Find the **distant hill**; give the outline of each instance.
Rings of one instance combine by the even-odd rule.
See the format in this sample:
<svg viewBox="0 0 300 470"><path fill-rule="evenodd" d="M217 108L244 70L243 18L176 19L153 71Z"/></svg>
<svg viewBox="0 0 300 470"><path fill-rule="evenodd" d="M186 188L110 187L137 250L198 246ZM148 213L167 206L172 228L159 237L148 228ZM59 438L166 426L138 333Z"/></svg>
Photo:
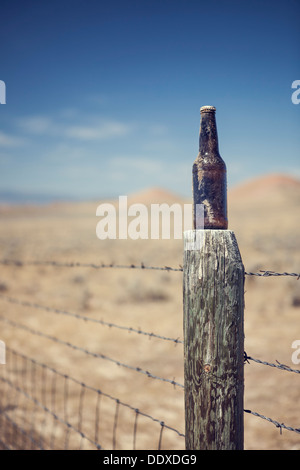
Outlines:
<svg viewBox="0 0 300 470"><path fill-rule="evenodd" d="M181 196L165 189L157 187L149 188L142 191L132 194L128 196L128 204L139 203L147 205L152 204L160 204L165 203L169 204L178 203L182 203L183 199Z"/></svg>
<svg viewBox="0 0 300 470"><path fill-rule="evenodd" d="M0 204L47 204L54 201L61 201L66 200L66 196L64 196L42 193L26 192L10 190L2 190L0 193ZM67 198L70 200L72 198Z"/></svg>
<svg viewBox="0 0 300 470"><path fill-rule="evenodd" d="M229 198L232 200L241 200L248 199L255 200L264 198L263 199L268 199L289 194L299 194L300 190L300 180L291 176L283 174L269 174L248 180L232 188L229 192Z"/></svg>
<svg viewBox="0 0 300 470"><path fill-rule="evenodd" d="M228 196L229 204L253 203L259 201L267 201L272 200L273 204L277 200L281 201L300 197L300 180L291 176L282 174L269 174L248 180L228 190ZM0 205L2 208L12 206L31 206L62 204L80 204L92 202L92 200L81 200L61 195L55 195L47 193L41 193L27 192L8 190L2 190L0 193ZM192 191L190 197L185 198L181 195L160 187L151 187L128 195L128 204L139 203L147 205L158 203L166 203L170 205L176 203L192 202ZM100 197L93 200L99 203L102 201L118 203L118 197Z"/></svg>
<svg viewBox="0 0 300 470"><path fill-rule="evenodd" d="M284 240L282 243L286 246L288 242L294 246L299 235L300 231L299 213L300 199L300 180L290 176L282 174L269 174L249 180L231 189L228 193L228 212L229 228L235 231L239 236L240 241L243 237L252 240L261 237L267 237L269 241L269 246L274 246L274 240L279 239Z"/></svg>

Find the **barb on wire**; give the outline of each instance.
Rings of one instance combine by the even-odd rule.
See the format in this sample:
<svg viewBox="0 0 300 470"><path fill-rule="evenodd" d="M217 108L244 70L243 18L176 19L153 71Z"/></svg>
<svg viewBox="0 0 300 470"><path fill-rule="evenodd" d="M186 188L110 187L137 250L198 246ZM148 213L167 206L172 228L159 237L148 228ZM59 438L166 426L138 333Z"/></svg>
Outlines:
<svg viewBox="0 0 300 470"><path fill-rule="evenodd" d="M28 399L34 403L37 406L47 413L49 413L54 419L58 421L69 429L71 429L76 432L78 433L79 432L77 428L67 421L66 421L50 410L47 406L43 405L40 401L33 397L28 393L24 390L18 386L13 384L11 381L6 378L2 377L0 377L0 381L1 381L9 386L16 391L22 394ZM82 432L80 432L81 437L82 437L91 443L98 449L100 450L102 447L96 442L95 442Z"/></svg>
<svg viewBox="0 0 300 470"><path fill-rule="evenodd" d="M17 351L7 346L7 351L12 354L32 363L33 364L47 370L51 371L52 373L78 385L87 390L89 390L98 394L98 396L102 396L109 399L113 401L117 404L127 408L133 411L136 415L140 415L146 418L148 418L152 421L161 424L161 420L158 419L136 408L129 404L124 402L117 398L99 389L85 383L73 377L59 371L53 367L50 366L37 360ZM184 434L172 427L165 424L164 425L166 428L177 433L180 437L184 437Z"/></svg>
<svg viewBox="0 0 300 470"><path fill-rule="evenodd" d="M277 364L268 362L253 358L254 357L248 356L246 352L244 352L244 361L249 363L249 360L251 360L257 363L265 365L283 370L300 374L300 370L291 368L290 367L283 364L282 364L276 360Z"/></svg>
<svg viewBox="0 0 300 470"><path fill-rule="evenodd" d="M300 273L286 272L281 272L283 273L271 271L265 270L260 270L260 271L255 273L249 272L245 272L245 275L254 276L264 277L277 276L289 276L296 277L298 281L300 277Z"/></svg>
<svg viewBox="0 0 300 470"><path fill-rule="evenodd" d="M154 270L166 271L171 272L183 272L183 268L181 265L176 268L168 266L147 266L142 262L139 264L121 265L113 263L102 263L98 264L92 263L70 262L45 261L33 260L21 260L1 259L0 264L5 265L10 265L22 267L23 266L42 266L65 267L84 267L98 269L110 268L123 269L131 269ZM245 275L252 276L264 277L277 276L289 276L296 277L298 281L300 278L300 273L288 272L278 272L267 270L261 270L258 272L245 272Z"/></svg>
<svg viewBox="0 0 300 470"><path fill-rule="evenodd" d="M42 446L39 444L37 442L29 433L12 419L5 411L1 411L1 415L5 417L5 418L14 428L15 429L15 433L17 432L21 434L25 437L29 439L33 445L34 445L41 450L44 450ZM12 449L12 447L4 442L5 441L0 441L7 449Z"/></svg>
<svg viewBox="0 0 300 470"><path fill-rule="evenodd" d="M1 259L0 264L5 265L23 266L36 265L48 266L59 267L85 267L97 269L111 268L124 269L138 269L151 270L174 271L183 271L182 267L175 268L167 266L162 267L152 266L146 266L142 261L140 265L135 264L125 265L121 265L113 263L107 263L109 264L102 263L98 264L92 263L70 262L44 261L25 261L19 260Z"/></svg>
<svg viewBox="0 0 300 470"><path fill-rule="evenodd" d="M40 336L55 342L59 344L64 345L73 349L74 350L82 352L93 357L98 358L109 361L117 365L140 373L145 375L150 378L160 380L164 382L168 382L176 387L177 386L184 389L184 386L176 381L161 377L155 375L150 372L139 367L132 366L121 362L103 354L93 352L81 347L74 345L71 343L33 329L27 326L8 319L7 317L0 316L0 321L3 321L12 326L18 328L22 329L31 333L32 334Z"/></svg>
<svg viewBox="0 0 300 470"><path fill-rule="evenodd" d="M99 319L97 319L83 315L51 307L45 306L35 303L0 294L0 299L1 299L10 303L21 305L21 306L44 310L45 311L64 315L73 317L78 319L95 323L112 328L115 328L128 331L130 333L132 332L141 335L149 336L149 338L155 338L159 339L173 342L176 344L183 344L182 340L167 337L153 333L146 332L140 329L119 325Z"/></svg>
<svg viewBox="0 0 300 470"><path fill-rule="evenodd" d="M270 422L276 426L276 427L280 428L280 432L282 432L282 429L284 429L295 432L299 434L300 434L300 428L294 428L290 426L286 426L284 423L280 423L277 421L258 413L247 409L244 409L244 412L248 413L261 418Z"/></svg>

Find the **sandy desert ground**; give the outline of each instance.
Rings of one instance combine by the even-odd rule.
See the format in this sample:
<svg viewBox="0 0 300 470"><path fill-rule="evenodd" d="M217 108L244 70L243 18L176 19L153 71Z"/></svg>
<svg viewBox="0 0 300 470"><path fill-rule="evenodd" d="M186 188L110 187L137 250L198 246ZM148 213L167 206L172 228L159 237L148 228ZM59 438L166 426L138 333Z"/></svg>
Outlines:
<svg viewBox="0 0 300 470"><path fill-rule="evenodd" d="M183 349L182 344L82 319L81 316L174 339L183 340L182 272L153 270L80 267L60 267L49 265L2 265L0 273L0 338L7 346L7 365L0 365L1 411L0 448L94 448L95 439L105 449L157 448L160 437L163 449L184 449L184 431L183 388L147 375L135 368L150 372L154 376L183 384ZM170 266L176 268L182 264L183 240L99 240L96 235L96 210L101 201L76 203L60 203L43 206L2 206L0 216L0 260L76 262L89 264L112 263L121 265ZM236 233L246 272L256 272L263 270L299 273L300 267L300 181L283 175L267 175L232 189L229 193L229 228ZM245 297L245 350L249 356L273 363L279 362L295 369L300 367L292 362L292 343L300 338L299 318L300 308L300 281L291 276L273 277L246 276ZM300 428L299 374L248 361L245 365L245 407L293 428ZM300 449L300 433L282 429L258 417L245 413L245 449ZM155 202L189 202L161 190L153 189L131 197L130 201L148 204ZM44 306L76 314L78 317L43 309L36 306ZM29 359L48 365L43 368Z"/></svg>

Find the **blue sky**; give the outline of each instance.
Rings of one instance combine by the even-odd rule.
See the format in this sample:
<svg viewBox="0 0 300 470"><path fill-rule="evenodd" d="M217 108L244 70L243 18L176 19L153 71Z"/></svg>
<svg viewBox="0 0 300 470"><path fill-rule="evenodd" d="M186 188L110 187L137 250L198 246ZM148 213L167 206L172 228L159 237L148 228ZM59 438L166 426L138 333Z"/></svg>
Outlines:
<svg viewBox="0 0 300 470"><path fill-rule="evenodd" d="M220 152L226 163L229 187L250 178L273 172L282 172L300 177L299 146L300 105L291 103L293 81L300 80L299 47L300 41L299 0L208 1L146 0L107 1L81 0L25 1L2 0L0 7L1 20L0 39L0 79L6 83L6 105L0 105L0 190L67 198L92 199L129 194L147 187L160 186L186 196L191 196L191 169L198 152L200 106L216 105Z"/></svg>

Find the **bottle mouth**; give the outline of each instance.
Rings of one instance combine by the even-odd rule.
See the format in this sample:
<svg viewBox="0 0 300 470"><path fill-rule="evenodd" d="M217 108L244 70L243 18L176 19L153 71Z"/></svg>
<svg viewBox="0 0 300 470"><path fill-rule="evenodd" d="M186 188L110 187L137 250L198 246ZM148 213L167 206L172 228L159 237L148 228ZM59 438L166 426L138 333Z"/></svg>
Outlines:
<svg viewBox="0 0 300 470"><path fill-rule="evenodd" d="M200 109L200 113L204 113L209 112L214 113L216 110L217 109L213 106L202 106Z"/></svg>

